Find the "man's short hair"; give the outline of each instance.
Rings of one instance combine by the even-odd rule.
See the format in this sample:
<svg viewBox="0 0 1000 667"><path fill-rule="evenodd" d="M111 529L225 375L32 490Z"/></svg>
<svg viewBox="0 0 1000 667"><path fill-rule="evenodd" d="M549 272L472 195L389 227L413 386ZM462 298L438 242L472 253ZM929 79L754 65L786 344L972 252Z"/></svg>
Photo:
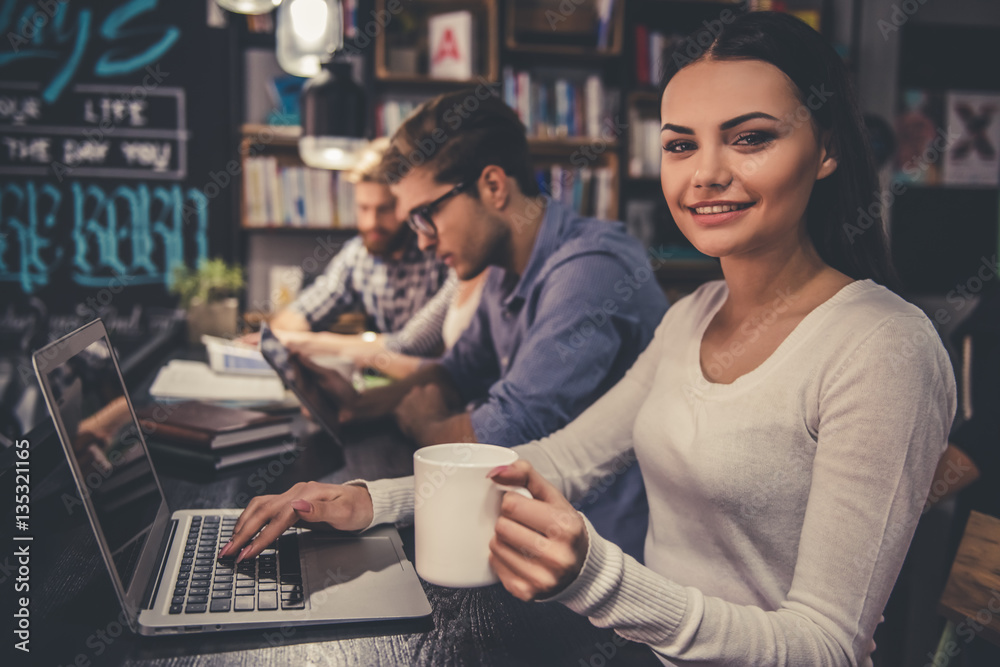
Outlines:
<svg viewBox="0 0 1000 667"><path fill-rule="evenodd" d="M389 185L398 182L415 168L423 167L430 168L437 183L451 184L479 177L485 167L492 165L502 168L506 174L516 180L522 193L528 196L540 194L531 164L525 127L515 112L500 99L488 91L478 88L443 94L422 104L407 117L393 136L380 166L380 178ZM474 189L468 193L478 196Z"/></svg>
<svg viewBox="0 0 1000 667"><path fill-rule="evenodd" d="M379 166L390 144L389 137L379 137L370 142L363 152L357 165L346 174L347 181L354 184L363 183L385 183L380 177Z"/></svg>

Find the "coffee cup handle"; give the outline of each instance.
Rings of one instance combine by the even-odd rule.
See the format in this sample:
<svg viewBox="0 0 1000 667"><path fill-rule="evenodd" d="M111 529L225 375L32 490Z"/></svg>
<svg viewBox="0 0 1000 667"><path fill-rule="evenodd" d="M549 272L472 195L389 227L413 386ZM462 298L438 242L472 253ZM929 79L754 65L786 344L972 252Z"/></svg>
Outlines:
<svg viewBox="0 0 1000 667"><path fill-rule="evenodd" d="M523 496L529 499L533 499L532 495L528 489L524 487L508 485L498 484L495 483L498 488L502 491L507 492L513 492Z"/></svg>

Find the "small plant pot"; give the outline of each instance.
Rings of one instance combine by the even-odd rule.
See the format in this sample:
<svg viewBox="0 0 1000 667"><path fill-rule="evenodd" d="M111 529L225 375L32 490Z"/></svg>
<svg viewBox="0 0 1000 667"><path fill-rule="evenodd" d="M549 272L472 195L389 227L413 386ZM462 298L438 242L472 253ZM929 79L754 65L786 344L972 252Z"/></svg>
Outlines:
<svg viewBox="0 0 1000 667"><path fill-rule="evenodd" d="M194 298L187 311L188 338L190 343L194 345L200 344L202 334L223 337L231 337L236 335L238 324L238 299L231 298L205 303L202 299Z"/></svg>

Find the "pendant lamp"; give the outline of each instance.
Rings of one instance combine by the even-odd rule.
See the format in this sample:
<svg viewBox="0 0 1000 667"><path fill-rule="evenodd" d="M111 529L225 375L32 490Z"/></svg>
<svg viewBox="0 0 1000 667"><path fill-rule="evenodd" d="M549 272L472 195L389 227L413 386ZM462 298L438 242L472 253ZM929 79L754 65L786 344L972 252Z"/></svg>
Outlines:
<svg viewBox="0 0 1000 667"><path fill-rule="evenodd" d="M281 0L216 0L216 3L222 8L231 12L236 13L252 15L264 14L271 11L280 4Z"/></svg>

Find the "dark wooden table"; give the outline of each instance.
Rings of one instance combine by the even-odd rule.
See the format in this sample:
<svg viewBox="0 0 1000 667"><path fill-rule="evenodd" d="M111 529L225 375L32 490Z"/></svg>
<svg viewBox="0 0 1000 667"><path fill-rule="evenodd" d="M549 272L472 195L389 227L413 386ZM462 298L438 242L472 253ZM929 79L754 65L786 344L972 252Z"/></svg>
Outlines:
<svg viewBox="0 0 1000 667"><path fill-rule="evenodd" d="M994 644L1000 645L1000 573L1000 519L973 511L970 515L944 591L940 600L939 611L957 625L964 625Z"/></svg>
<svg viewBox="0 0 1000 667"><path fill-rule="evenodd" d="M50 436L47 442L33 443L35 470L42 474L48 456L51 470L32 479L33 558L32 563L32 656L16 655L13 663L0 659L3 664L60 665L144 665L155 666L206 665L507 665L583 666L660 664L645 646L626 642L556 603L524 603L512 597L499 585L478 589L454 590L423 583L434 613L429 620L311 627L151 638L133 636L119 619L120 609L81 506L72 498L72 481L57 442ZM370 424L347 429L342 450L320 432L305 437L294 461L287 465L278 460L253 463L218 473L199 475L154 458L171 509L244 506L257 493L280 493L299 481L313 479L329 482L401 476L412 473L412 447L391 424ZM400 533L412 560L412 530L404 528ZM1 655L13 644L8 630Z"/></svg>

